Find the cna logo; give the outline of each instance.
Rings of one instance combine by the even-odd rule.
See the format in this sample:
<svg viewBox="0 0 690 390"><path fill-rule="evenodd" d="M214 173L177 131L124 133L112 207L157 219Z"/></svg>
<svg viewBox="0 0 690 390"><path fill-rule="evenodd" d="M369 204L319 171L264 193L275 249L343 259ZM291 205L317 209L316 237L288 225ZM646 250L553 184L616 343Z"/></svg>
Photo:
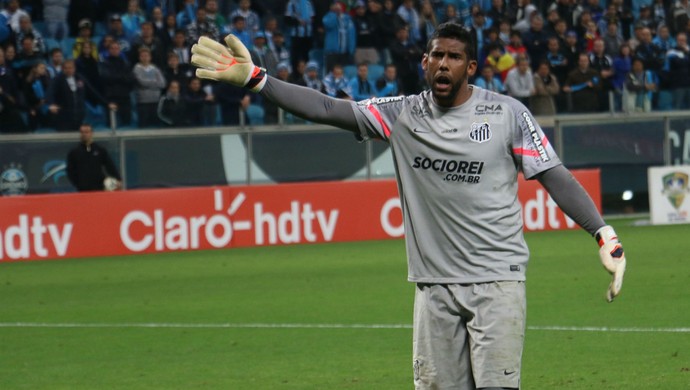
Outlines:
<svg viewBox="0 0 690 390"><path fill-rule="evenodd" d="M672 172L662 177L663 187L662 195L665 195L673 207L677 210L681 207L687 193L690 192L689 183L689 176L682 172Z"/></svg>
<svg viewBox="0 0 690 390"><path fill-rule="evenodd" d="M475 113L481 115L501 115L503 114L503 110L501 105L499 104L478 104L480 105L475 106Z"/></svg>
<svg viewBox="0 0 690 390"><path fill-rule="evenodd" d="M472 123L471 128L469 135L470 140L477 143L481 143L488 142L492 137L492 133L489 124L486 122L482 123Z"/></svg>
<svg viewBox="0 0 690 390"><path fill-rule="evenodd" d="M26 174L21 170L21 165L12 163L8 167L7 165L0 175L0 193L3 196L7 196L22 195L26 193L28 188L28 180Z"/></svg>

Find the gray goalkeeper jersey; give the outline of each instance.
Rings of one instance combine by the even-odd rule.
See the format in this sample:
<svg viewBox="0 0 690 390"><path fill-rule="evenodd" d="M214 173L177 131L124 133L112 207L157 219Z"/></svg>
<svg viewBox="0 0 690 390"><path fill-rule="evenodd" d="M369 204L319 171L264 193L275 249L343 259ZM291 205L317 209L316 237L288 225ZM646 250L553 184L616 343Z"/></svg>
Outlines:
<svg viewBox="0 0 690 390"><path fill-rule="evenodd" d="M361 138L379 138L390 142L396 172L405 225L409 281L425 283L476 283L500 280L524 280L529 252L523 237L521 209L517 196L517 176L520 169L528 179L561 163L536 121L528 110L515 99L472 86L471 98L461 106L446 108L434 104L430 91L406 97L378 98L352 103Z"/></svg>

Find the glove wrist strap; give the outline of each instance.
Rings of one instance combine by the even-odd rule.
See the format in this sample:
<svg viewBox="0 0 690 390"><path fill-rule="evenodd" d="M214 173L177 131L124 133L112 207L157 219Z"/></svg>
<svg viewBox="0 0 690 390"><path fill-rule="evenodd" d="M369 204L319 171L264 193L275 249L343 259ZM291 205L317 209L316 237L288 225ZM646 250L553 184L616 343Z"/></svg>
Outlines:
<svg viewBox="0 0 690 390"><path fill-rule="evenodd" d="M266 74L265 69L255 66L253 71L248 81L245 86L245 88L249 89L253 92L257 93L261 91L266 82Z"/></svg>

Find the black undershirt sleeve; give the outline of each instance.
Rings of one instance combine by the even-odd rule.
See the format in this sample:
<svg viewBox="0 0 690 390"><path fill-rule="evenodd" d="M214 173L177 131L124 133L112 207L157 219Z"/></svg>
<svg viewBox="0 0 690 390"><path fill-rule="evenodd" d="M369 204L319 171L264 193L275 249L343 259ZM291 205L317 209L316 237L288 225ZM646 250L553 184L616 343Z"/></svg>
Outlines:
<svg viewBox="0 0 690 390"><path fill-rule="evenodd" d="M313 89L284 82L268 75L267 81L260 94L282 108L291 113L307 120L315 122L334 126L354 132L358 132L356 119L353 110L351 101L331 97Z"/></svg>
<svg viewBox="0 0 690 390"><path fill-rule="evenodd" d="M590 234L594 235L597 230L606 224L604 221L591 198L580 184L568 170L562 164L553 168L547 170L537 175L536 179L541 183L564 213L574 220L574 221Z"/></svg>

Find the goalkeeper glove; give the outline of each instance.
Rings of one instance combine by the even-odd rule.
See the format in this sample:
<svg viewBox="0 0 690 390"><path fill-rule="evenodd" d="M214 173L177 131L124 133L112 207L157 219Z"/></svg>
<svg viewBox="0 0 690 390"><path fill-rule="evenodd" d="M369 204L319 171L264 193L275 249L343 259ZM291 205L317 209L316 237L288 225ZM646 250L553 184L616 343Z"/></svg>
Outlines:
<svg viewBox="0 0 690 390"><path fill-rule="evenodd" d="M601 228L595 233L595 237L600 247L599 253L601 261L606 270L614 276L606 294L607 301L612 302L615 297L620 293L622 287L623 279L626 267L626 260L622 246L613 228L607 225Z"/></svg>
<svg viewBox="0 0 690 390"><path fill-rule="evenodd" d="M200 78L226 82L236 86L248 88L253 92L259 92L265 84L267 79L265 70L254 65L249 52L237 37L231 34L224 39L227 47L207 37L201 37L191 50L193 54L191 60L192 64L198 67L195 74Z"/></svg>

